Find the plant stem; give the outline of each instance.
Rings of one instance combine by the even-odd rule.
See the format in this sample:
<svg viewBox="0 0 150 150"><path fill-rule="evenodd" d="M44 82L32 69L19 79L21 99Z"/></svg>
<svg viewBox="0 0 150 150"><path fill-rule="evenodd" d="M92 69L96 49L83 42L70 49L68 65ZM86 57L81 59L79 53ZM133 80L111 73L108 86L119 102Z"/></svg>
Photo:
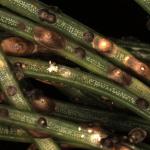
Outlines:
<svg viewBox="0 0 150 150"><path fill-rule="evenodd" d="M69 120L77 122L86 122L84 123L100 122L100 127L101 125L108 128L109 129L111 129L123 132L128 132L134 128L142 128L146 130L146 131L150 133L150 129L149 127L150 123L147 121L143 120L140 118L134 116L130 116L130 117L124 114L120 114L112 112L109 112L105 110L94 109L90 107L86 107L69 103L63 101L63 102L58 100L52 99L48 97L44 96L44 94L39 90L32 90L26 92L30 100L30 102L32 106L36 111L47 115L64 118L65 120Z"/></svg>
<svg viewBox="0 0 150 150"><path fill-rule="evenodd" d="M0 70L1 68L0 75L0 83L2 91L4 92L7 98L9 103L16 108L22 110L26 110L31 111L31 108L28 102L22 93L22 91L21 91L19 86L8 64L7 59L6 59L4 54L3 53L1 49L0 54Z"/></svg>
<svg viewBox="0 0 150 150"><path fill-rule="evenodd" d="M38 25L30 21L13 14L10 12L1 9L0 11L1 17L0 22L0 26L7 30L11 31L13 33L33 42L35 42L46 48L41 48L41 47L35 50L34 48L37 47L37 44L32 46L28 48L32 49L28 51L32 53L32 50L35 52L40 51L38 52L55 53L64 57L89 70L99 75L106 76L107 78L108 72L109 70L114 69L113 65L104 60L103 58L98 56L75 44L70 42L71 41L66 40L60 35L52 31ZM48 35L53 37L54 41L51 40L53 39L43 39ZM27 29L23 30L17 26L21 24ZM25 45L28 45L28 43L24 41ZM62 45L60 47L56 46L58 45ZM12 22L16 22L13 25Z"/></svg>
<svg viewBox="0 0 150 150"><path fill-rule="evenodd" d="M99 108L104 110L108 109L107 110L118 112L116 111L129 111L124 107L114 102L110 99L108 97L92 94L94 93L90 93L84 90L79 89L81 88L76 88L69 85L70 86L63 84L59 82L49 81L48 82L43 80L37 79L36 80L48 85L54 86L56 88L63 94L67 97L68 97L71 102L81 105L88 106L95 108Z"/></svg>
<svg viewBox="0 0 150 150"><path fill-rule="evenodd" d="M67 86L63 86L65 87L57 87L60 91L61 92L66 95L69 99L71 101L74 103L83 105L87 106L91 105L89 106L96 106L100 108L104 107L106 106L104 106L96 100L96 101L92 99L96 99L91 96L87 95L89 93L85 93L79 89L77 89L73 87Z"/></svg>
<svg viewBox="0 0 150 150"><path fill-rule="evenodd" d="M62 43L57 41L50 42L51 40L48 41L51 43L45 43L45 41L41 41L36 36L43 33L47 35L47 33L48 33L53 36L55 35L54 40L58 36L61 42L61 40L62 40L59 35L56 36L53 32L42 27L36 26L38 25L34 23L19 17L7 11L1 9L0 13L2 16L0 20L0 26L18 35L31 40L40 44L45 47L48 51L47 52L50 53L52 52L62 56L74 62L90 71L95 73L106 78L113 80L125 87L128 90L134 94L143 98L149 100L150 94L150 88L140 81L124 72L101 57L91 53L82 48L77 47L77 45L69 42L69 40L66 44L65 49L64 47L60 48L56 48L57 46L54 44ZM26 45L30 45L28 50L27 48L26 51L33 52L38 51L38 49L35 50L35 45L31 46L29 43L24 41L25 46ZM23 30L19 28L18 29L18 24L24 24L24 26L29 30ZM36 31L37 28L42 28L43 31L47 30L45 32L40 31ZM11 51L12 53L12 46L8 46L10 47L9 53ZM86 56L82 57L85 54L81 53L84 51ZM16 23L12 25L12 20ZM21 55L24 50L21 49ZM9 41L6 45L7 45L11 44L10 43ZM51 50L53 49L54 46L56 50ZM46 52L46 51L44 48L44 52ZM18 52L18 48L16 51ZM27 54L27 52L24 53ZM22 40L21 43L23 42ZM32 51L31 49L32 46ZM14 55L14 50L13 53Z"/></svg>
<svg viewBox="0 0 150 150"><path fill-rule="evenodd" d="M61 32L68 37L76 41L89 48L93 48L110 59L112 62L117 64L118 65L129 68L135 72L139 75L148 80L150 80L150 68L145 64L138 60L131 54L126 50L117 45L91 29L77 21L59 11L56 11L55 7L48 6L45 4L36 0L7 0L0 0L0 4L10 9L39 23L46 26L51 27ZM147 5L149 1L150 0L146 0Z"/></svg>
<svg viewBox="0 0 150 150"><path fill-rule="evenodd" d="M0 70L1 68L0 75L0 83L2 91L4 92L7 97L9 103L16 108L20 110L23 110L32 111L30 104L29 104L27 99L24 96L21 90L20 89L18 84L13 74L13 73L10 68L6 58L1 49L0 54ZM52 144L52 141L49 137L49 143L47 139L42 145L41 141L40 140L41 147L39 147L38 140L39 139L36 139L34 140L37 145L38 146L40 150L44 150L44 149L44 145L46 149L45 150L48 150L46 146L48 144ZM53 144L55 148L53 149L55 150L59 150L59 148ZM42 146L43 148L41 148Z"/></svg>
<svg viewBox="0 0 150 150"><path fill-rule="evenodd" d="M16 58L9 57L9 59L13 65L14 64L20 63L22 67L23 71L27 76L39 79L41 80L58 82L73 86L74 87L79 88L83 90L86 90L97 95L105 96L112 100L120 105L122 105L141 116L146 119L150 120L150 115L149 103L143 99L140 99L136 96L124 89L117 85L116 84L104 79L99 78L95 76L67 67L55 64L50 61L50 63L37 60L30 59Z"/></svg>
<svg viewBox="0 0 150 150"><path fill-rule="evenodd" d="M150 45L148 44L143 43L139 42L127 41L125 40L113 39L111 39L119 45L123 47L128 49L133 55L139 59L140 59L145 62L150 62Z"/></svg>
<svg viewBox="0 0 150 150"><path fill-rule="evenodd" d="M32 113L20 111L4 106L1 105L0 108L1 111L7 110L9 115L8 117L1 115L0 116L0 122L3 123L14 125L19 127L37 130L48 133L55 137L60 138L64 137L63 138L64 140L73 141L79 143L85 144L88 146L93 146L93 148L101 149L105 149L104 145L101 143L103 138L105 138L107 137L103 131L101 130L99 131L95 130L94 129L92 133L87 129L81 127L75 124L74 124L57 119L50 117L42 116L39 114ZM139 150L138 147L132 146L127 144L117 143L112 147L108 148L110 147L105 148L108 150L113 150L115 145L115 148L118 144L120 147L127 148L131 146L133 150ZM44 124L38 121L42 118L42 122L44 119L45 123ZM74 140L76 137L76 141ZM70 139L69 137L70 135Z"/></svg>
<svg viewBox="0 0 150 150"><path fill-rule="evenodd" d="M4 125L0 125L0 140L7 141L15 142L28 143L32 143L34 142L32 138L30 138L32 137L28 135L27 132L22 129L18 128L16 128L9 126ZM93 147L88 146L76 143L75 143L68 141L64 141L56 139L54 140L58 142L56 143L60 143L58 144L61 145L67 144L67 145L79 148L82 148L93 149ZM42 138L41 140L43 140Z"/></svg>
<svg viewBox="0 0 150 150"><path fill-rule="evenodd" d="M133 0L135 1L149 14L150 16L150 0Z"/></svg>
<svg viewBox="0 0 150 150"><path fill-rule="evenodd" d="M87 106L99 108L103 109L107 109L111 107L112 108L110 105L113 105L111 100L106 99L108 100L102 98L101 96L97 96L93 94L87 92L83 90L79 89L69 86L63 84L62 86L60 83L52 82L46 82L42 80L38 80L41 82L51 85L55 87L63 94L68 98L69 98L69 101L73 102L73 103L82 105ZM101 103L98 102L101 101Z"/></svg>
<svg viewBox="0 0 150 150"><path fill-rule="evenodd" d="M87 107L85 107L68 103L64 102L61 102L57 100L52 100L54 101L56 110L50 113L55 116L60 117L74 121L81 122L100 122L100 126L101 125L108 128L109 129L111 129L123 132L128 132L134 128L138 128L137 127L145 129L146 131L150 133L150 126L149 128L150 123L147 121L145 121L140 118L133 116L128 116L124 114L120 114L106 111L102 110L94 109Z"/></svg>
<svg viewBox="0 0 150 150"><path fill-rule="evenodd" d="M34 142L27 132L24 130L19 128L15 128L8 126L4 125L0 125L0 138L1 140L5 140L17 142L19 142L17 141L25 143L28 142L26 143Z"/></svg>
<svg viewBox="0 0 150 150"><path fill-rule="evenodd" d="M101 141L102 139L107 137L107 135L103 132L101 130L93 132L94 133L88 133L87 129L81 129L80 131L80 126L74 123L58 119L51 117L47 117L40 114L34 113L25 112L13 109L8 107L0 106L0 110L7 110L9 115L10 116L6 117L0 116L0 121L1 123L5 123L13 125L26 129L31 129L50 134L53 138L54 137L65 140L79 143L84 144L88 146L90 146L101 149L102 145L101 146Z"/></svg>
<svg viewBox="0 0 150 150"><path fill-rule="evenodd" d="M139 41L135 42L137 41L126 40L116 39L112 39L113 41L117 43L117 44L123 46L121 47L130 48L132 50L136 51L137 52L138 51L150 53L150 44L144 43L143 43Z"/></svg>
<svg viewBox="0 0 150 150"><path fill-rule="evenodd" d="M51 149L49 150L60 150L60 148L52 138L37 138L36 140L35 138L37 148L42 150L46 149L45 150Z"/></svg>
<svg viewBox="0 0 150 150"><path fill-rule="evenodd" d="M29 143L33 142L31 137L27 134L26 133L24 130L17 128L13 128L5 125L4 127L4 125L0 125L0 140L8 141L17 142L25 143ZM89 146L89 147L78 143L74 143L69 141L61 141L57 139L55 139L59 145L65 145L63 144L67 145L66 144L69 146L72 146L76 148L82 148L86 149L85 148L90 150L94 150L97 148L94 148ZM143 143L139 143L141 144L138 144L138 146L140 149L141 150L149 150L149 145ZM133 150L135 150L134 148ZM137 150L137 147L136 148Z"/></svg>
<svg viewBox="0 0 150 150"><path fill-rule="evenodd" d="M42 113L49 115L52 115L58 117L64 118L65 120L69 120L77 122L86 122L84 123L100 122L100 126L103 126L108 128L106 129L111 129L123 132L128 132L133 129L136 128L142 128L148 132L150 133L150 130L149 125L150 125L149 121L146 121L140 118L134 116L130 116L130 117L125 114L120 114L112 112L104 111L87 107L76 105L62 101L55 100L48 97L45 97L42 93L40 96L36 97L36 96L38 92L39 91L35 92L29 97L33 97L31 101L32 106L39 112Z"/></svg>

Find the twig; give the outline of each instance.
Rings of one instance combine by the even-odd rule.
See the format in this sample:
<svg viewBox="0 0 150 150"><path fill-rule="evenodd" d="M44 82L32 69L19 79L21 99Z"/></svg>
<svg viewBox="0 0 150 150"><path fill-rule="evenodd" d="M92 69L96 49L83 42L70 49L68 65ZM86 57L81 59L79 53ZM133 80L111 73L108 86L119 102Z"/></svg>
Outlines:
<svg viewBox="0 0 150 150"><path fill-rule="evenodd" d="M83 72L73 69L64 66L58 65L50 61L50 63L37 60L30 59L16 58L11 58L13 57L9 58L12 64L19 64L22 68L22 70L25 74L27 76L46 81L54 81L59 82L79 88L83 90L86 90L96 94L97 95L105 96L117 103L124 106L140 115L144 118L149 120L150 118L149 102L143 99L139 98L126 90L115 84L111 82Z"/></svg>
<svg viewBox="0 0 150 150"><path fill-rule="evenodd" d="M20 89L18 84L14 76L13 77L13 73L10 68L6 58L1 49L0 54L0 83L2 91L4 92L8 99L8 101L11 105L20 110L23 110L32 111L30 104L29 104L27 99L24 96L21 90ZM42 141L41 140L39 145L38 140L39 139L34 139L34 141L37 145L39 149L44 150L48 150L47 144L52 146L54 150L59 150L58 146L56 146L54 142L49 137L49 140L46 139L46 141L42 143ZM51 150L50 148L49 150Z"/></svg>
<svg viewBox="0 0 150 150"><path fill-rule="evenodd" d="M117 45L111 41L102 36L86 26L68 16L62 13L59 9L55 9L56 7L47 6L47 5L41 2L32 0L0 0L0 4L12 10L37 22L46 26L51 27L61 32L65 35L71 39L73 39L78 42L85 46L96 50L107 57L114 63L121 66L129 68L135 72L137 74L148 80L150 80L150 69L148 66L137 59L125 49ZM149 8L149 0L140 0L147 4Z"/></svg>

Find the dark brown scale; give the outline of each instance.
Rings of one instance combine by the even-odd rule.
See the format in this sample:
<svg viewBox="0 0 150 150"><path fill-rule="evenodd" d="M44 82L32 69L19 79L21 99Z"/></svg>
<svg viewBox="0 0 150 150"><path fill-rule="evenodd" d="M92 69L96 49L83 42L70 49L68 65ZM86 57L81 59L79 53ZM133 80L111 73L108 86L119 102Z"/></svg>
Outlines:
<svg viewBox="0 0 150 150"><path fill-rule="evenodd" d="M150 68L145 64L141 62L132 56L129 56L125 58L124 63L127 67L131 68L138 74L148 79L150 79Z"/></svg>
<svg viewBox="0 0 150 150"><path fill-rule="evenodd" d="M17 88L14 86L9 86L6 88L6 92L8 96L14 96L17 92Z"/></svg>
<svg viewBox="0 0 150 150"><path fill-rule="evenodd" d="M40 127L47 127L47 121L44 117L40 117L37 122Z"/></svg>
<svg viewBox="0 0 150 150"><path fill-rule="evenodd" d="M132 77L126 73L122 71L122 70L118 68L114 68L109 74L109 76L111 79L124 86L129 86L132 82Z"/></svg>
<svg viewBox="0 0 150 150"><path fill-rule="evenodd" d="M138 108L143 109L147 109L149 106L149 102L144 99L140 98L136 100L136 106L137 104Z"/></svg>
<svg viewBox="0 0 150 150"><path fill-rule="evenodd" d="M35 49L35 45L33 43L18 37L9 37L11 38L7 38L1 41L1 44L2 48L4 51L5 52L9 55L18 56L24 56L33 54L33 53Z"/></svg>
<svg viewBox="0 0 150 150"><path fill-rule="evenodd" d="M74 49L76 50L74 51L78 58L82 59L85 58L86 54L85 50L82 48L79 47Z"/></svg>
<svg viewBox="0 0 150 150"><path fill-rule="evenodd" d="M19 22L17 25L18 28L23 31L26 29L26 25L22 22Z"/></svg>
<svg viewBox="0 0 150 150"><path fill-rule="evenodd" d="M40 9L38 13L39 18L43 21L45 21L52 24L53 23L55 23L57 19L56 15L53 13L49 12L49 10L45 9Z"/></svg>
<svg viewBox="0 0 150 150"><path fill-rule="evenodd" d="M34 30L34 37L35 41L36 41L43 46L46 46L49 52L49 50L59 50L64 48L65 47L65 43L66 43L65 39L62 35L55 32L42 27L36 27Z"/></svg>
<svg viewBox="0 0 150 150"><path fill-rule="evenodd" d="M86 42L90 42L89 43L93 41L94 37L94 34L91 32L86 32L83 34L83 38Z"/></svg>
<svg viewBox="0 0 150 150"><path fill-rule="evenodd" d="M0 93L0 103L1 103L5 102L6 98L5 94L1 92Z"/></svg>
<svg viewBox="0 0 150 150"><path fill-rule="evenodd" d="M144 130L140 128L134 128L136 129L132 129L129 133L128 135L129 141L130 142L136 144L141 142L144 141L144 140L147 136L147 132Z"/></svg>
<svg viewBox="0 0 150 150"><path fill-rule="evenodd" d="M28 130L28 132L33 136L31 137L38 138L46 138L50 137L50 135L46 133L41 132L34 130Z"/></svg>
<svg viewBox="0 0 150 150"><path fill-rule="evenodd" d="M34 108L39 112L49 113L54 111L55 109L55 105L54 101L53 101L47 97L43 96L39 96L41 97L36 97L38 98L33 99L31 103Z"/></svg>
<svg viewBox="0 0 150 150"><path fill-rule="evenodd" d="M0 117L9 117L9 113L7 109L2 108L1 110L0 108Z"/></svg>

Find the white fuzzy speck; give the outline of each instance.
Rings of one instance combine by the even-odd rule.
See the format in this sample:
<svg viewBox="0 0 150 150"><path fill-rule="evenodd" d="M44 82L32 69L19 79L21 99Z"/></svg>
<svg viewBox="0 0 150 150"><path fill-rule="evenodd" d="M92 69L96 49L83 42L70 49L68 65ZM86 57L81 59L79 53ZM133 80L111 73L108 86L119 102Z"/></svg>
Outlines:
<svg viewBox="0 0 150 150"><path fill-rule="evenodd" d="M49 68L47 69L50 73L54 72L58 72L58 66L54 63L50 61L49 62Z"/></svg>

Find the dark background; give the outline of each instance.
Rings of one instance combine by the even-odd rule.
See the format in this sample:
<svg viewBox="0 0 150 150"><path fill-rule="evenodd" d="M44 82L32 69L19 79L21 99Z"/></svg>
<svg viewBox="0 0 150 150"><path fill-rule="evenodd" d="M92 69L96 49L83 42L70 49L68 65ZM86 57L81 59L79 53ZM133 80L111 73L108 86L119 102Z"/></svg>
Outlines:
<svg viewBox="0 0 150 150"><path fill-rule="evenodd" d="M120 38L123 37L131 37L131 36L135 37L140 40L147 42L150 42L149 33L149 32L146 26L149 17L146 12L139 7L134 1L135 0L82 0L79 1L75 0L69 0L71 1L63 0L44 0L42 1L47 3L47 4L59 6L65 13L75 18L99 32L107 36L112 37ZM28 146L29 145L23 144L19 144L8 142L0 142L0 150L6 150L13 149L17 150L21 149L22 150L26 150ZM84 2L81 5L80 2Z"/></svg>

